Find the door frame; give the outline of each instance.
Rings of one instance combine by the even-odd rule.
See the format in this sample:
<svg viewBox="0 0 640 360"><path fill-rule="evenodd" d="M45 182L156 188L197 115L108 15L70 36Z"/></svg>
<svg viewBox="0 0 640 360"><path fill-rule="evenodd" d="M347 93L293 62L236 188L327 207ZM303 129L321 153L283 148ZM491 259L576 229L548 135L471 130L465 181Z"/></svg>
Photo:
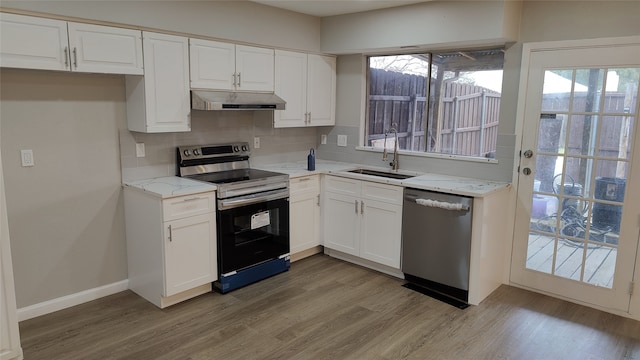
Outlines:
<svg viewBox="0 0 640 360"><path fill-rule="evenodd" d="M633 274L633 279L635 287L628 312L614 310L592 304L527 287L511 282L510 276L514 258L514 243L516 239L516 211L518 199L519 183L519 172L520 158L519 153L522 149L522 142L528 85L529 70L531 57L534 52L570 49L605 47L620 45L640 44L640 36L629 36L627 37L601 38L593 39L552 41L523 43L519 81L515 129L515 140L512 179L512 188L509 209L509 223L512 227L511 232L511 240L508 244L507 253L511 254L508 263L508 278L507 283L511 286L523 288L575 303L594 308L621 316L640 320L640 244L637 248L636 259L636 264ZM640 153L630 164L632 169L640 167ZM640 152L640 141L637 140L632 152ZM640 233L637 240L640 242Z"/></svg>

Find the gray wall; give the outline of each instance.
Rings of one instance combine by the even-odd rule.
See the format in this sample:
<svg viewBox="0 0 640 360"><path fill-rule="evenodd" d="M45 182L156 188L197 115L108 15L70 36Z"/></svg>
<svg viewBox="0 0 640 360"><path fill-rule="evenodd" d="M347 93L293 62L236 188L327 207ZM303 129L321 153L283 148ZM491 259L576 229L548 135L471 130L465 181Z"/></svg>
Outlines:
<svg viewBox="0 0 640 360"><path fill-rule="evenodd" d="M487 0L483 1L434 1L381 10L323 18L322 23L322 51L338 54L347 54L399 50L403 47L412 46L433 49L498 44L517 40L520 10L520 1Z"/></svg>
<svg viewBox="0 0 640 360"><path fill-rule="evenodd" d="M124 81L122 76L65 73L25 70L1 69L0 127L6 197L17 300L18 308L122 280L127 278L126 248L124 238L124 219L120 181L118 130L125 123L125 102ZM20 167L20 149L33 149L35 167Z"/></svg>
<svg viewBox="0 0 640 360"><path fill-rule="evenodd" d="M587 1L581 2L547 1L525 1L522 5L522 15L519 41L513 44L509 44L505 53L504 73L497 155L498 163L471 162L456 160L400 155L400 169L431 172L509 182L514 178L514 158L517 153L516 117L522 46L522 42L565 40L640 35L640 22L636 19L640 11L640 1ZM319 145L318 157L331 160L353 161L374 166L388 166L381 161L381 154L356 150L361 138L361 122L364 118L363 100L366 92L365 79L366 63L362 54L338 56L337 123L334 128L320 130L329 134L327 145ZM447 7L446 3L427 3L411 7L417 11L422 11L426 14L429 10L445 6L448 10L445 15L449 23L458 24L468 20L469 13L458 2ZM357 19L351 16L342 16L323 20L323 26L351 28L354 24L342 22L353 22L371 20L368 16ZM337 48L346 42L340 33L323 28L323 39L323 48ZM385 27L403 26L402 18L390 17L384 21ZM337 147L337 134L348 134L348 147ZM367 33L361 32L351 36L360 36L365 44L374 40L367 39ZM477 31L491 43L490 34L485 34L482 28ZM423 38L433 42L436 48L442 46L428 37ZM489 2L494 11L499 11L493 2ZM348 49L340 48L340 52L351 53ZM495 19L496 15L484 14L491 19ZM388 46L383 42L378 42L379 46ZM468 10L477 8L468 4ZM455 38L454 42L464 40ZM357 39L350 39L355 44ZM375 17L381 18L377 12Z"/></svg>
<svg viewBox="0 0 640 360"><path fill-rule="evenodd" d="M137 134L126 131L125 89L123 76L12 69L2 69L0 75L0 136L18 309L24 307L127 279L126 250L121 184L122 176L133 178L174 174L175 145L243 140L252 141L253 136L261 136L262 147L253 153L254 163L306 159L306 151L317 143L316 129L273 129L269 113L237 112L213 113L196 112L192 116L193 132L176 134ZM76 17L178 32L275 47L315 52L320 50L320 19L247 2L157 1L124 2L83 1L2 1L3 10L47 12L62 17ZM20 164L20 149L33 149L36 167L23 168ZM135 142L145 142L147 158L135 158Z"/></svg>

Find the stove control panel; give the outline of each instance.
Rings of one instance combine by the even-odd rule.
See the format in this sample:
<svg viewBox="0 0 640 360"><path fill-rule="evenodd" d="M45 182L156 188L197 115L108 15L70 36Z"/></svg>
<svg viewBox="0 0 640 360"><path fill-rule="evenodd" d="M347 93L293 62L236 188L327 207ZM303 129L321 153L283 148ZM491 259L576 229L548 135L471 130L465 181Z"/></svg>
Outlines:
<svg viewBox="0 0 640 360"><path fill-rule="evenodd" d="M248 157L250 154L250 148L248 142L238 142L236 143L205 145L198 145L182 146L178 147L178 152L179 158L183 160L192 159L201 159L221 157Z"/></svg>

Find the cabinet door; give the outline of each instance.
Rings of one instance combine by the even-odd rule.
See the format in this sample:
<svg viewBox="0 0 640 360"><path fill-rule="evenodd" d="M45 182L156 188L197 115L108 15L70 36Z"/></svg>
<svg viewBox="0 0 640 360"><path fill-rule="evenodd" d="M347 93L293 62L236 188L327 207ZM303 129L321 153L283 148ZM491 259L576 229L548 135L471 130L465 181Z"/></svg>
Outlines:
<svg viewBox="0 0 640 360"><path fill-rule="evenodd" d="M360 257L398 269L400 269L401 239L402 211L402 206L363 198L361 206L362 225L361 229L362 233L360 245Z"/></svg>
<svg viewBox="0 0 640 360"><path fill-rule="evenodd" d="M276 50L275 55L275 93L286 101L286 110L274 111L274 127L278 128L287 127L303 127L307 125L307 54L303 53Z"/></svg>
<svg viewBox="0 0 640 360"><path fill-rule="evenodd" d="M127 29L69 22L68 25L69 43L71 54L72 70L85 72L143 75L142 43L142 35L140 31Z"/></svg>
<svg viewBox="0 0 640 360"><path fill-rule="evenodd" d="M227 90L234 90L235 82L235 45L231 43L227 43L196 39L190 39L190 66L191 88L202 89Z"/></svg>
<svg viewBox="0 0 640 360"><path fill-rule="evenodd" d="M146 132L165 132L190 131L190 103L188 45L187 38L162 34L143 32L144 44L144 65L145 69L144 84L145 94L144 99L146 106Z"/></svg>
<svg viewBox="0 0 640 360"><path fill-rule="evenodd" d="M240 45L236 45L236 73L237 75L236 90L241 91L249 91L274 92L274 50L270 49L253 47Z"/></svg>
<svg viewBox="0 0 640 360"><path fill-rule="evenodd" d="M314 55L309 54L308 57L308 82L307 105L307 110L310 114L310 125L315 126L320 126L335 125L335 109L336 87L336 61L334 57Z"/></svg>
<svg viewBox="0 0 640 360"><path fill-rule="evenodd" d="M164 230L165 234L165 244L164 249L165 267L164 271L165 281L165 291L164 296L170 296L216 280L217 276L216 224L214 212L202 215L166 222Z"/></svg>
<svg viewBox="0 0 640 360"><path fill-rule="evenodd" d="M0 67L7 67L52 70L69 70L67 24L63 21L47 19L4 13L0 13Z"/></svg>
<svg viewBox="0 0 640 360"><path fill-rule="evenodd" d="M291 254L312 248L320 244L320 230L319 179L318 175L291 180L290 187L290 250Z"/></svg>
<svg viewBox="0 0 640 360"><path fill-rule="evenodd" d="M325 192L323 205L324 233L324 246L336 250L353 255L359 256L360 218L359 214L360 210L360 204L358 198L333 192Z"/></svg>

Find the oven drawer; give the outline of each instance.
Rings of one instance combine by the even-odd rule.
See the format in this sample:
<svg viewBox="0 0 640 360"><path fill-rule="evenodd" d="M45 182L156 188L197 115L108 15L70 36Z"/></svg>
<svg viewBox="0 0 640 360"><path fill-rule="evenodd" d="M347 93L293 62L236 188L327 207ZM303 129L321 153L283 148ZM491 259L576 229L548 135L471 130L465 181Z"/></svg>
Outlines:
<svg viewBox="0 0 640 360"><path fill-rule="evenodd" d="M215 211L215 192L208 192L206 193L202 193L178 197L167 199L162 201L163 211L163 220L168 221L207 213Z"/></svg>

